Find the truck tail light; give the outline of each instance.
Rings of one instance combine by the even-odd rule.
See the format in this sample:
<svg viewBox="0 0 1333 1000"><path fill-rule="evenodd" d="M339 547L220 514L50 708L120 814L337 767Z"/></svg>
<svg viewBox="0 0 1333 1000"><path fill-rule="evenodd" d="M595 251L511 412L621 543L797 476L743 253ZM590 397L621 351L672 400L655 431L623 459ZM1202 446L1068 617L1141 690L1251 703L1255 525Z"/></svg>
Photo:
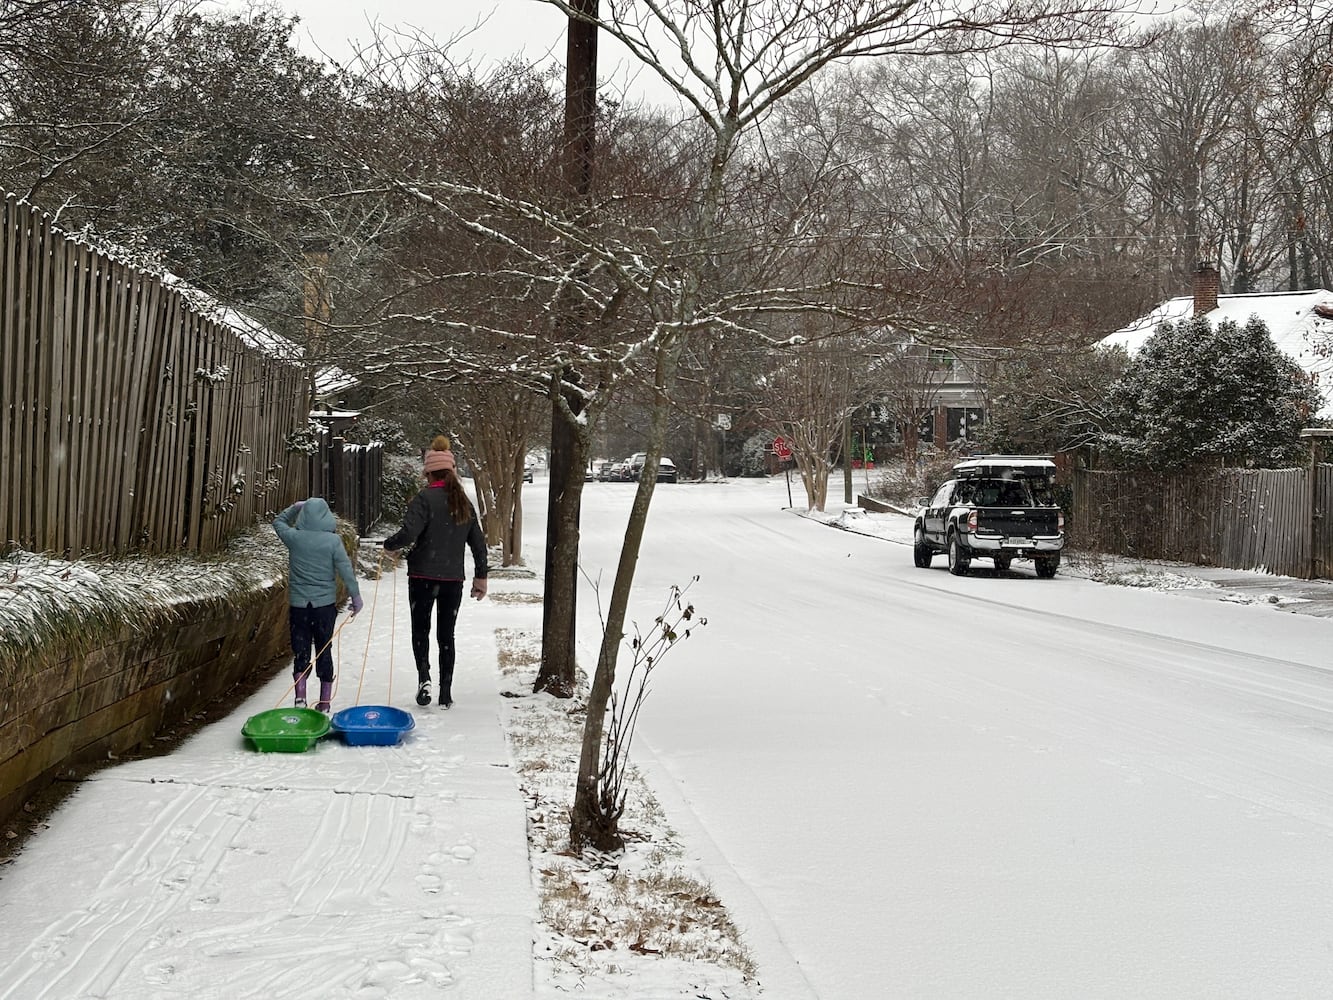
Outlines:
<svg viewBox="0 0 1333 1000"><path fill-rule="evenodd" d="M967 520L967 529L969 532L976 533L978 526L978 513L976 509L970 511Z"/></svg>
<svg viewBox="0 0 1333 1000"><path fill-rule="evenodd" d="M1065 517L1063 511L1058 512L1058 530L1063 533L1065 526Z"/></svg>

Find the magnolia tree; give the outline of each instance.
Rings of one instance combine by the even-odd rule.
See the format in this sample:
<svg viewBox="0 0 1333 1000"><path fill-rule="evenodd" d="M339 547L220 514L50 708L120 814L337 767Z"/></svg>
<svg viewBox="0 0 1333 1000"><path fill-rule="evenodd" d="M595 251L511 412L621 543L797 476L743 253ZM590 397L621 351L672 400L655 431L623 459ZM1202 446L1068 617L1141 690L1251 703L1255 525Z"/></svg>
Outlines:
<svg viewBox="0 0 1333 1000"><path fill-rule="evenodd" d="M1103 446L1126 466L1170 471L1202 466L1280 467L1301 462L1306 450L1298 434L1323 403L1318 390L1299 366L1276 348L1263 321L1254 316L1242 327L1228 320L1214 327L1205 316L1176 323L1165 323L1150 337L1111 388Z"/></svg>

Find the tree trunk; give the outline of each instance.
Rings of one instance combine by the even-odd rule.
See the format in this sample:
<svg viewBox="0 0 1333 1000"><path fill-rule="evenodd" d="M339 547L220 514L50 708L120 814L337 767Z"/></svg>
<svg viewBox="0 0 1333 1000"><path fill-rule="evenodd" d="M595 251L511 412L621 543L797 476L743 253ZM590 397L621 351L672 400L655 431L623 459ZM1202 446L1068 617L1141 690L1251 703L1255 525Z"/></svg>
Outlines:
<svg viewBox="0 0 1333 1000"><path fill-rule="evenodd" d="M542 661L534 684L534 692L545 691L557 697L568 698L574 696L576 684L576 605L581 499L584 482L583 470L588 462L588 424L578 421L577 397L554 398L549 477L548 521L543 616ZM557 381L554 393L563 391Z"/></svg>
<svg viewBox="0 0 1333 1000"><path fill-rule="evenodd" d="M617 659L623 638L627 610L656 478L652 472L660 461L669 413L668 391L685 341L681 337L658 349L654 396L645 459L645 473L640 478L628 521L608 608L599 657L589 696L574 802L570 814L570 846L576 852L590 846L603 851L612 851L624 846L618 831L618 814L602 799L601 767L605 718L614 682Z"/></svg>
<svg viewBox="0 0 1333 1000"><path fill-rule="evenodd" d="M511 530L507 539L507 544L503 551L503 566L509 566L520 565L522 561L521 550L522 526L522 510L521 501L516 501L512 514Z"/></svg>
<svg viewBox="0 0 1333 1000"><path fill-rule="evenodd" d="M574 696L576 681L576 603L581 499L590 441L590 427L576 419L582 408L581 399L563 389L562 380L573 373L560 369L551 389L552 414L545 589L543 608L542 662L533 689L566 698ZM567 25L566 84L562 175L574 205L587 206L591 189L595 155L597 92L596 85L598 24L571 16ZM594 19L598 14L599 0L575 0L574 9ZM584 320L575 311L570 326L581 326ZM578 328L571 339L578 341Z"/></svg>

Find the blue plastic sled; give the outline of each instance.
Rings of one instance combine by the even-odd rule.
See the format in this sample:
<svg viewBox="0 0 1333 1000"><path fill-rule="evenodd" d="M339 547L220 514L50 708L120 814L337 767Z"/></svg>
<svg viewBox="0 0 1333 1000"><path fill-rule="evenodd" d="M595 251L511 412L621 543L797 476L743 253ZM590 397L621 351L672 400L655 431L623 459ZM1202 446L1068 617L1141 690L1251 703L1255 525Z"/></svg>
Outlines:
<svg viewBox="0 0 1333 1000"><path fill-rule="evenodd" d="M307 708L292 707L263 711L249 718L242 728L242 734L261 752L304 752L313 747L318 740L329 732L330 726L329 720L323 713Z"/></svg>
<svg viewBox="0 0 1333 1000"><path fill-rule="evenodd" d="M403 710L387 706L357 706L336 712L331 719L332 730L340 734L347 745L392 745L400 742L405 734L415 727L415 720L411 714Z"/></svg>

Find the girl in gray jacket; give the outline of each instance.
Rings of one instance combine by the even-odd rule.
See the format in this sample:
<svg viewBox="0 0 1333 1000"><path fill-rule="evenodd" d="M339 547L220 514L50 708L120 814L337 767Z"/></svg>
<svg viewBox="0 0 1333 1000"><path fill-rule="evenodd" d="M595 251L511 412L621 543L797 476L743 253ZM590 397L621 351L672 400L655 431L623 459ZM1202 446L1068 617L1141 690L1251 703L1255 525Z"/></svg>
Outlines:
<svg viewBox="0 0 1333 1000"><path fill-rule="evenodd" d="M431 616L435 612L440 678L439 705L448 709L453 703L451 687L455 663L455 626L462 599L465 574L465 547L472 550L474 566L471 596L480 601L487 592L488 561L485 539L474 509L456 474L455 461L446 437L437 435L424 459L424 468L430 483L409 502L401 528L382 543L387 551L412 547L407 557L409 602L413 650L419 681L416 702L424 707L431 699L429 654Z"/></svg>
<svg viewBox="0 0 1333 1000"><path fill-rule="evenodd" d="M354 571L341 538L337 535L334 515L323 498L315 497L305 501L298 501L278 515L274 522L274 529L289 551L289 622L295 682L295 705L306 706L306 680L309 673L312 647L317 650L316 669L321 685L317 710L327 713L330 709L334 672L331 644L337 612L335 576L341 578L351 597L352 615L358 613L363 605Z"/></svg>

